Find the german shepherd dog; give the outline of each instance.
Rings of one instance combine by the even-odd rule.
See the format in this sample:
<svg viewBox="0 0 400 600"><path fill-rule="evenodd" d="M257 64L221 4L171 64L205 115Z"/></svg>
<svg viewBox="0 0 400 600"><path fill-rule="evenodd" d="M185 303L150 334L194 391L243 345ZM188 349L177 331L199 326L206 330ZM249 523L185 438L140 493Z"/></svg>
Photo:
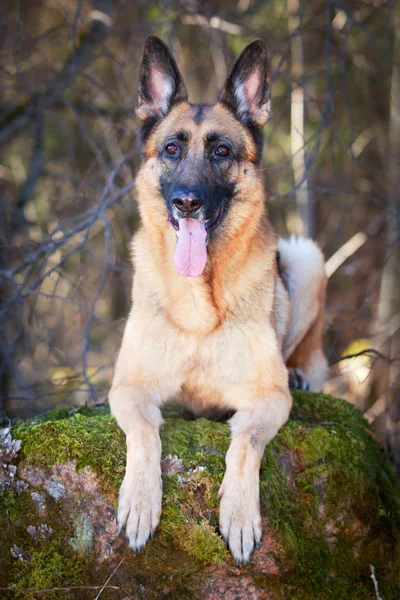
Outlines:
<svg viewBox="0 0 400 600"><path fill-rule="evenodd" d="M259 500L259 469L265 446L288 419L292 402L288 384L317 391L323 386L328 366L321 347L325 313L326 278L322 253L312 241L299 238L279 241L267 218L261 168L263 128L270 115L270 85L266 47L260 39L249 44L239 56L215 105L190 104L178 67L166 44L153 35L146 40L140 72L137 114L142 123L141 133L142 163L136 181L142 227L134 236L132 248L134 271L133 302L125 330L109 398L112 411L128 440L126 473L119 494L118 521L120 531L125 525L130 547L139 552L156 530L161 515L162 495L160 426L162 422L161 407L172 398L196 414L212 418L230 414L231 442L226 458L226 470L220 490L220 531L237 563L246 563L262 536Z"/></svg>

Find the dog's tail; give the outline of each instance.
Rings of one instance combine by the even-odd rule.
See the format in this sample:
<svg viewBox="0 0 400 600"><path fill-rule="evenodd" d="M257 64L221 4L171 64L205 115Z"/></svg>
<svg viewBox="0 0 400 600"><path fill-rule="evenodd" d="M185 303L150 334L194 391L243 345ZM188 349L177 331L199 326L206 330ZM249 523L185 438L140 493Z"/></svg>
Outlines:
<svg viewBox="0 0 400 600"><path fill-rule="evenodd" d="M291 314L284 344L284 358L288 367L302 370L312 391L319 391L322 387L327 375L327 362L322 349L322 337L325 325L325 306L327 279L322 252L312 240L300 237L292 237L288 239L279 239L278 245L279 251L279 268L280 274L289 294L291 303Z"/></svg>

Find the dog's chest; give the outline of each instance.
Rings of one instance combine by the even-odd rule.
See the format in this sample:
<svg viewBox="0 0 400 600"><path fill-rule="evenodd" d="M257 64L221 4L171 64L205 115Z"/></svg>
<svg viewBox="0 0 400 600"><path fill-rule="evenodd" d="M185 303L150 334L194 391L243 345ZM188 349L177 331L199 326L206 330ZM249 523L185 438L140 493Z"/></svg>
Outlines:
<svg viewBox="0 0 400 600"><path fill-rule="evenodd" d="M255 391L265 378L270 356L277 353L276 336L266 314L258 312L258 319L224 320L211 332L188 331L176 325L162 309L145 320L135 313L133 317L132 328L135 341L132 350L133 365L143 381L144 386L155 388L164 400L171 398L179 399L199 413L205 413L204 408L212 406L222 407L231 395L248 394Z"/></svg>
<svg viewBox="0 0 400 600"><path fill-rule="evenodd" d="M269 339L268 325L249 323L244 327L234 324L227 323L215 332L196 344L187 360L177 398L197 414L215 418L221 417L228 407L234 406L234 396L252 396L257 388L261 386L267 375L270 352L276 352L274 340Z"/></svg>
<svg viewBox="0 0 400 600"><path fill-rule="evenodd" d="M223 396L231 389L243 385L251 385L263 378L265 374L273 340L269 339L268 326L264 324L248 323L245 327L230 323L225 323L214 332L202 339L192 336L188 336L187 344L183 344L180 358L182 379L181 386L186 396L190 395L208 403L223 402ZM190 351L186 353L185 348Z"/></svg>

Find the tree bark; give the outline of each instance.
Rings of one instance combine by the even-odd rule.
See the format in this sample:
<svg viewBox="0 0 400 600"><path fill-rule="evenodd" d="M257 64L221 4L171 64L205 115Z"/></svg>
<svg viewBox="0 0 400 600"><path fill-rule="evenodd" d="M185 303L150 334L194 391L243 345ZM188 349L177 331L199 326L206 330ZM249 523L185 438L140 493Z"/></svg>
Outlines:
<svg viewBox="0 0 400 600"><path fill-rule="evenodd" d="M287 0L288 12L288 26L291 48L291 56L290 69L292 81L291 104L291 141L292 167L294 176L296 204L300 220L297 233L311 237L315 237L315 223L314 204L307 171L305 143L305 107L304 76L304 62L303 41L301 27L300 0Z"/></svg>
<svg viewBox="0 0 400 600"><path fill-rule="evenodd" d="M387 175L388 186L387 191L388 196L387 207L387 246L384 266L382 276L377 312L377 327L381 352L390 358L390 361L379 361L379 369L375 376L376 397L380 400L383 396L386 401L386 420L385 427L388 437L388 442L394 455L395 464L400 468L400 429L399 425L400 413L400 297L399 293L400 273L400 231L399 190L400 176L399 172L400 158L400 6L398 2L393 11L393 38L390 112L388 134Z"/></svg>

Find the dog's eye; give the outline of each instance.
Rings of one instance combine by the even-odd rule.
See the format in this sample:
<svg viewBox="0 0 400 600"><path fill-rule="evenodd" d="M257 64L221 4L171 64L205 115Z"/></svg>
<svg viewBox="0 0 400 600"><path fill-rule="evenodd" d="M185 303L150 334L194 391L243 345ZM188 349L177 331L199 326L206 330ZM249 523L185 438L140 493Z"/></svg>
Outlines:
<svg viewBox="0 0 400 600"><path fill-rule="evenodd" d="M174 143L170 143L165 147L165 151L170 155L174 155L178 153L178 146Z"/></svg>
<svg viewBox="0 0 400 600"><path fill-rule="evenodd" d="M225 145L221 144L216 148L215 153L216 155L221 157L225 157L229 156L230 152L229 148Z"/></svg>

